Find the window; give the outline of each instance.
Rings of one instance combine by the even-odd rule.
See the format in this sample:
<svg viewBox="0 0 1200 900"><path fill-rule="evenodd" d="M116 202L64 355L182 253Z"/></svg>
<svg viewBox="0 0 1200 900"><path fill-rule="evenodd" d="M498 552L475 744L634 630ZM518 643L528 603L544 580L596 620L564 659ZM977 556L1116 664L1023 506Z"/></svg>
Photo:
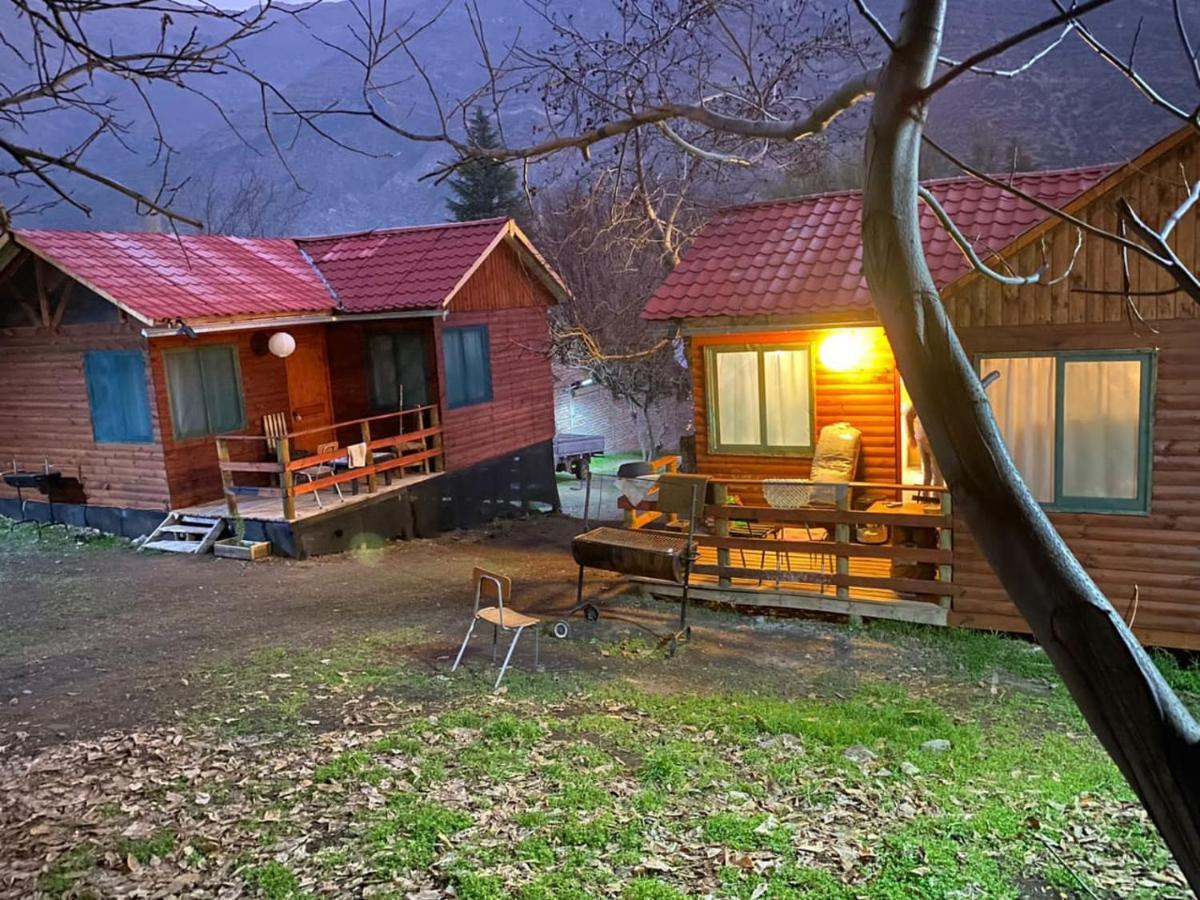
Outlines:
<svg viewBox="0 0 1200 900"><path fill-rule="evenodd" d="M372 411L383 412L426 405L427 401L425 366L426 360L424 343L420 334L413 332L374 333L368 337L369 400Z"/></svg>
<svg viewBox="0 0 1200 900"><path fill-rule="evenodd" d="M1151 351L1099 351L1091 352L985 357L980 362L981 373L998 372L1000 377L987 388L993 411L1009 452L1036 500L1061 510L1146 512L1149 506L1150 426L1153 372Z"/></svg>
<svg viewBox="0 0 1200 900"><path fill-rule="evenodd" d="M145 443L153 441L153 430L148 398L144 354L140 351L92 351L85 354L84 367L94 440L98 443Z"/></svg>
<svg viewBox="0 0 1200 900"><path fill-rule="evenodd" d="M771 345L758 347L706 347L706 365L708 377L710 444L711 451L742 453L803 452L812 450L813 420L811 354L809 345Z"/></svg>
<svg viewBox="0 0 1200 900"><path fill-rule="evenodd" d="M231 345L216 345L167 351L163 353L174 435L176 439L213 435L241 430L246 425L237 348Z"/></svg>
<svg viewBox="0 0 1200 900"><path fill-rule="evenodd" d="M450 409L487 402L492 399L492 392L488 330L486 326L471 326L469 327L447 328L443 333L443 348L445 363L447 400Z"/></svg>

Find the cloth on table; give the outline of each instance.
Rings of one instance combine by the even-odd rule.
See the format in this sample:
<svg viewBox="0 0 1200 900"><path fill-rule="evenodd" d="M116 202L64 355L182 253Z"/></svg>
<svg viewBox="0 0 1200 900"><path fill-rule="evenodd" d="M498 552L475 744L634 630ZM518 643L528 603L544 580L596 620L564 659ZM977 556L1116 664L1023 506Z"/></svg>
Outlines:
<svg viewBox="0 0 1200 900"><path fill-rule="evenodd" d="M656 476L640 476L632 478L624 478L618 477L615 481L616 490L632 505L636 506L648 497L658 486L658 480Z"/></svg>

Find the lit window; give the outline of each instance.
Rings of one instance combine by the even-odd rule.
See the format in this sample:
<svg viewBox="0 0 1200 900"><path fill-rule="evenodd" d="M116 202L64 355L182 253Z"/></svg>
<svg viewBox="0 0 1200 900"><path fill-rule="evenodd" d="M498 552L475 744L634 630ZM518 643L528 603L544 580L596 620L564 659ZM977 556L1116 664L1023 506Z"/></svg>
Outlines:
<svg viewBox="0 0 1200 900"><path fill-rule="evenodd" d="M706 352L709 397L710 449L714 452L755 453L811 451L813 429L811 355L809 345L768 345L755 347L707 347Z"/></svg>
<svg viewBox="0 0 1200 900"><path fill-rule="evenodd" d="M980 363L982 373L998 372L1000 377L987 388L993 412L1010 453L1034 498L1059 509L1138 512L1148 510L1149 497L1152 352L1099 351L983 358Z"/></svg>

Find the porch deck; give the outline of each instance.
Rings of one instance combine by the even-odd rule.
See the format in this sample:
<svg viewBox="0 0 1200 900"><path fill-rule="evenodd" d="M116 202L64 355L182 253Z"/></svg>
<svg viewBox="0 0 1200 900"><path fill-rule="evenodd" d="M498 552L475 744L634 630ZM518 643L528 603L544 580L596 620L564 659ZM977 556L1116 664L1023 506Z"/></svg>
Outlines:
<svg viewBox="0 0 1200 900"><path fill-rule="evenodd" d="M943 488L862 482L825 485L837 497L835 506L770 507L763 499L763 484L771 479L714 479L696 539L698 554L691 576L691 595L698 599L748 608L793 609L945 625L957 587L953 582L953 544L950 496ZM652 496L635 505L622 498L627 528L656 530L668 526ZM636 578L643 591L662 597L679 597L683 589L677 584ZM869 508L852 507L851 497L871 497ZM933 501L919 502L908 498L914 494L932 495ZM732 503L731 485L745 502Z"/></svg>
<svg viewBox="0 0 1200 900"><path fill-rule="evenodd" d="M319 488L297 499L292 517L285 516L279 497L274 495L265 497L241 496L237 502L238 513L243 519L266 522L296 522L338 515L358 505L372 503L438 476L440 472L412 474L393 478L390 484L380 483L374 492L369 492L362 486L355 495L349 485L343 484L343 498L331 487ZM225 499L220 498L176 510L181 514L208 517L228 517L229 511ZM314 498L320 494L320 507Z"/></svg>

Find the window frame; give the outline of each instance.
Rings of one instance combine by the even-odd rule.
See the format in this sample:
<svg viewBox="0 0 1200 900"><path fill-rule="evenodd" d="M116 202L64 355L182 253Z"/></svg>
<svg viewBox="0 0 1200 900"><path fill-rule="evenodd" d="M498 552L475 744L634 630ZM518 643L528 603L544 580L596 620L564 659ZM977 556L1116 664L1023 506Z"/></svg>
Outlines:
<svg viewBox="0 0 1200 900"><path fill-rule="evenodd" d="M452 325L443 328L441 339L443 359L443 367L446 383L445 388L446 404L448 409L459 409L486 404L494 401L494 391L492 365L490 351L490 330L487 324ZM480 332L483 336L483 362L486 379L484 395L477 399L467 399L464 391L464 398L456 403L451 397L451 389L450 354L448 346L448 339L452 334L457 336L467 332ZM459 351L461 356L461 339L459 339Z"/></svg>
<svg viewBox="0 0 1200 900"><path fill-rule="evenodd" d="M236 344L219 343L188 347L179 347L162 350L164 387L166 391L171 422L172 439L176 441L200 440L243 431L247 428L248 420L245 398L245 392L240 363L240 347ZM167 363L168 357L186 354L198 354L206 350L212 350L222 348L231 351L233 363L233 374L237 387L240 416L239 422L235 427L219 431L212 431L211 418L203 390L203 365L200 366L202 390L202 397L205 401L206 430L181 434L177 428L176 414L170 388L170 375Z"/></svg>
<svg viewBox="0 0 1200 900"><path fill-rule="evenodd" d="M153 415L150 403L150 392L148 386L146 356L141 350L124 349L126 350L90 350L84 352L84 375L89 407L89 416L92 429L93 442L98 445L127 444L151 444L155 442ZM93 386L92 359L99 356L114 356L114 355L137 360L140 365L140 396L145 427L144 431L139 431L137 436L116 438L101 437L97 430L96 413L96 394Z"/></svg>
<svg viewBox="0 0 1200 900"><path fill-rule="evenodd" d="M708 452L715 454L764 456L789 456L812 457L815 447L816 422L815 411L815 383L816 373L814 344L810 341L776 343L710 344L704 346ZM808 361L809 442L805 445L773 445L767 443L767 403L764 353L775 351L805 351ZM720 441L719 393L717 374L717 358L721 353L753 352L757 354L757 371L760 443L754 444L725 444Z"/></svg>
<svg viewBox="0 0 1200 900"><path fill-rule="evenodd" d="M364 360L367 383L367 407L371 413L385 413L397 411L396 407L378 402L378 398L375 394L374 361L371 341L380 337L388 337L397 380L396 384L398 388L403 386L396 347L398 338L410 336L416 340L420 346L424 396L422 402L414 406L425 406L429 404L430 383L428 346L424 333L413 329L397 329L393 330L373 330L366 332L365 341L366 351Z"/></svg>
<svg viewBox="0 0 1200 900"><path fill-rule="evenodd" d="M982 377L987 359L1032 358L1052 358L1055 362L1055 415L1053 447L1054 461L1054 500L1039 503L1046 511L1135 515L1148 515L1150 511L1153 459L1153 426L1158 354L1156 349L1107 349L995 352L976 354L976 369ZM1133 498L1067 496L1063 491L1065 384L1065 366L1073 362L1107 362L1140 362L1142 375L1139 394L1137 495Z"/></svg>

